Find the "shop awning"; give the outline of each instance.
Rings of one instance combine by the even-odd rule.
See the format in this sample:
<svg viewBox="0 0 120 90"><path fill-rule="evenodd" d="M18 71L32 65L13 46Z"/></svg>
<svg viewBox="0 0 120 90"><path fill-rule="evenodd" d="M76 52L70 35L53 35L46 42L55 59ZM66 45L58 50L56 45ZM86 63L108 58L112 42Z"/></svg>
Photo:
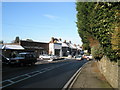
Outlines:
<svg viewBox="0 0 120 90"><path fill-rule="evenodd" d="M44 49L44 48L36 46L22 46L26 49L40 49L38 50L43 49Z"/></svg>
<svg viewBox="0 0 120 90"><path fill-rule="evenodd" d="M24 48L20 45L3 45L2 49L6 49L17 50L24 50Z"/></svg>

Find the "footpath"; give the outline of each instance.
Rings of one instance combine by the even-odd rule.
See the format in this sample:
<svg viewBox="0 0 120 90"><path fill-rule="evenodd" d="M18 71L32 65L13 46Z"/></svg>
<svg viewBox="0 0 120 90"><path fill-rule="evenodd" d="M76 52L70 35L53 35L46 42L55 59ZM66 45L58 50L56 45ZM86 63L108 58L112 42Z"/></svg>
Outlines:
<svg viewBox="0 0 120 90"><path fill-rule="evenodd" d="M99 90L99 89L106 90L114 90L106 80L105 78L100 72L97 66L97 62L95 61L91 61L84 65L83 67L78 75L76 79L73 83L69 88L71 90L73 90L77 88L80 90L83 90L88 89L86 90L92 89L96 89L94 90L98 89Z"/></svg>

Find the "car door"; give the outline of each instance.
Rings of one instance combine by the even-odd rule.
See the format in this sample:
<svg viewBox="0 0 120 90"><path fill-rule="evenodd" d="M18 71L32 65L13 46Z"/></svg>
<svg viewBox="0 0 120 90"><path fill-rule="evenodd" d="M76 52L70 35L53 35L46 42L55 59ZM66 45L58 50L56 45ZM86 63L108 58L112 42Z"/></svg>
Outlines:
<svg viewBox="0 0 120 90"><path fill-rule="evenodd" d="M30 62L33 62L34 60L34 58L32 54L29 54L29 58Z"/></svg>
<svg viewBox="0 0 120 90"><path fill-rule="evenodd" d="M30 58L29 54L26 54L25 57L25 63L30 63Z"/></svg>

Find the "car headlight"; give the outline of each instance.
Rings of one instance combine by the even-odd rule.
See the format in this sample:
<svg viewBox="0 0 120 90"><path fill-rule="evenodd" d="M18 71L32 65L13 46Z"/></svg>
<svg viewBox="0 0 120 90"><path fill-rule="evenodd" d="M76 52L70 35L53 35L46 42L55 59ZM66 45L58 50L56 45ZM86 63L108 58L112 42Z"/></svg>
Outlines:
<svg viewBox="0 0 120 90"><path fill-rule="evenodd" d="M19 61L20 60L16 60L17 64Z"/></svg>
<svg viewBox="0 0 120 90"><path fill-rule="evenodd" d="M5 59L9 60L11 59L7 58Z"/></svg>

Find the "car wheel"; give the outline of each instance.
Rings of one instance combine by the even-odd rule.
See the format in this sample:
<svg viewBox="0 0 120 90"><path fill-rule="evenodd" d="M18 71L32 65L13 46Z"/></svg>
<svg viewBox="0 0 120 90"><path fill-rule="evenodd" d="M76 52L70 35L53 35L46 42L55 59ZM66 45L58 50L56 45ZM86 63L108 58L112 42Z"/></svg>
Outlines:
<svg viewBox="0 0 120 90"><path fill-rule="evenodd" d="M32 61L31 66L35 65L34 61L33 63Z"/></svg>
<svg viewBox="0 0 120 90"><path fill-rule="evenodd" d="M42 56L40 59L43 60Z"/></svg>
<svg viewBox="0 0 120 90"><path fill-rule="evenodd" d="M89 60L89 58L86 59Z"/></svg>
<svg viewBox="0 0 120 90"><path fill-rule="evenodd" d="M50 58L50 60L53 60L53 58Z"/></svg>
<svg viewBox="0 0 120 90"><path fill-rule="evenodd" d="M21 67L25 65L22 63L20 63L19 66L21 66Z"/></svg>

